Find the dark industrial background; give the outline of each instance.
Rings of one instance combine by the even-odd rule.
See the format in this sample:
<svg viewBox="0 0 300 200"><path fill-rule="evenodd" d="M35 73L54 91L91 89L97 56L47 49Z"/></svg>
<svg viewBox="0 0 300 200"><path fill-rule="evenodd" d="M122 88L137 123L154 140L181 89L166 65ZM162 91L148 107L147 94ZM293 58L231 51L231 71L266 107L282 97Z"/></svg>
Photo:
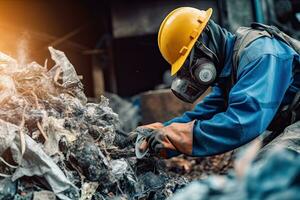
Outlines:
<svg viewBox="0 0 300 200"><path fill-rule="evenodd" d="M158 49L157 42L157 33L161 22L168 12L180 6L191 6L201 9L206 9L210 7L214 9L213 19L224 27L232 31L236 30L240 26L249 26L251 22L256 21L275 25L300 40L300 0L294 0L211 0L192 0L164 1L160 0L128 1L69 0L0 0L0 51L22 60L31 61L35 60L42 64L49 55L47 47L52 46L65 52L77 70L78 74L83 75L83 82L87 96L93 97L98 96L105 91L113 92L123 97L129 97L144 91L153 89L162 82L164 72L169 69L169 65L164 61ZM51 61L47 65L51 67Z"/></svg>

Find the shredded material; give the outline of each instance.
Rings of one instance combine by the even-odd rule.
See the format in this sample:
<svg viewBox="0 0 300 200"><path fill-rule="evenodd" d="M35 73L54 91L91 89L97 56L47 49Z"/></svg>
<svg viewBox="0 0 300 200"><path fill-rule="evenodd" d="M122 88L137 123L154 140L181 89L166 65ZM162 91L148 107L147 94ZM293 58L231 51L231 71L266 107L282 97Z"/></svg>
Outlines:
<svg viewBox="0 0 300 200"><path fill-rule="evenodd" d="M177 188L181 187L187 183L186 179L167 172L164 162L155 158L149 158L145 160L137 160L134 156L133 146L127 145L119 146L116 140L125 136L119 134L120 122L116 113L110 108L108 99L102 97L100 103L88 103L83 90L83 86L74 68L63 52L50 47L51 58L55 61L55 65L48 71L47 60L43 67L35 62L28 64L20 64L12 58L0 52L0 157L0 171L1 181L7 183L0 192L0 197L10 199L40 199L46 196L53 198L53 195L63 200L76 199L109 199L113 198L134 199L164 199L173 194Z"/></svg>

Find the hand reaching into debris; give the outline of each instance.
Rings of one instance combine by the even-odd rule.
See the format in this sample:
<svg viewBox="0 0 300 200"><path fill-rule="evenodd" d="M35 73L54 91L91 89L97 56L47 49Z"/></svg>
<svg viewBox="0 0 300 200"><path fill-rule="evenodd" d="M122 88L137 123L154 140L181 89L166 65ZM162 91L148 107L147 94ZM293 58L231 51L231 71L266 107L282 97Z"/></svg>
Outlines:
<svg viewBox="0 0 300 200"><path fill-rule="evenodd" d="M140 147L141 151L145 151L145 148L149 148L151 154L152 153L153 153L162 157L167 157L165 151L167 147L166 142L168 140L168 136L161 130L163 129L152 129L150 133L149 131L149 135L145 140Z"/></svg>
<svg viewBox="0 0 300 200"><path fill-rule="evenodd" d="M163 124L156 122L158 123L153 123L148 125L140 126L138 127L129 134L129 139L130 137L131 141L136 143L136 155L138 158L142 158L143 157L147 154L148 150L152 150L151 146L149 149L148 141L146 139L150 137L151 135L155 135L156 131L164 126L163 125Z"/></svg>
<svg viewBox="0 0 300 200"><path fill-rule="evenodd" d="M146 154L148 150L153 153L161 157L166 158L183 153L187 155L192 155L192 134L190 134L193 127L193 122L182 124L178 123L174 123L164 127L162 123L156 123L140 127L135 130L138 136L136 143L136 154L138 158L142 157Z"/></svg>

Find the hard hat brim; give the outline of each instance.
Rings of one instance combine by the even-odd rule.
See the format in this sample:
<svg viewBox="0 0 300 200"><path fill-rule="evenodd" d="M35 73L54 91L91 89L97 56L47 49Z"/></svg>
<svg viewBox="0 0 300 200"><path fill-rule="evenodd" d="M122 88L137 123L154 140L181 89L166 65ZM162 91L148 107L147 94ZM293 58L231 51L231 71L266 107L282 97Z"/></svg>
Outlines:
<svg viewBox="0 0 300 200"><path fill-rule="evenodd" d="M194 45L198 39L202 32L206 26L208 22L211 17L213 11L212 8L210 8L206 11L207 13L207 15L206 20L202 23L200 29L199 27L198 35L192 40L191 41L187 47L187 50L185 54L180 56L176 61L176 62L173 63L171 67L171 76L175 75L181 68L191 51Z"/></svg>

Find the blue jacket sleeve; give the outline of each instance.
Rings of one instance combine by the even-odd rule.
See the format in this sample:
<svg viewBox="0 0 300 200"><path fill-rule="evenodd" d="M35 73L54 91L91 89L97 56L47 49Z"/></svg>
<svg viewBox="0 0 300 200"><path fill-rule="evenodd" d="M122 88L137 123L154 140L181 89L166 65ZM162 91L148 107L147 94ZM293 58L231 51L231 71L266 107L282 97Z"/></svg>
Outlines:
<svg viewBox="0 0 300 200"><path fill-rule="evenodd" d="M164 123L165 126L169 125L174 122L179 123L186 123L195 120L195 119L200 120L206 120L211 118L217 113L221 112L225 105L224 104L224 99L221 88L217 86L213 86L212 89L211 93L206 96L202 101L198 103L192 111L188 111L186 112L181 116L173 119Z"/></svg>
<svg viewBox="0 0 300 200"><path fill-rule="evenodd" d="M229 94L229 99L227 111L216 114L213 118L206 120L196 120L193 129L193 150L192 154L195 156L207 156L222 153L238 147L252 140L265 130L273 118L281 103L287 89L292 81L292 58L285 58L270 54L265 54L242 67L239 67L237 82L231 90Z"/></svg>

